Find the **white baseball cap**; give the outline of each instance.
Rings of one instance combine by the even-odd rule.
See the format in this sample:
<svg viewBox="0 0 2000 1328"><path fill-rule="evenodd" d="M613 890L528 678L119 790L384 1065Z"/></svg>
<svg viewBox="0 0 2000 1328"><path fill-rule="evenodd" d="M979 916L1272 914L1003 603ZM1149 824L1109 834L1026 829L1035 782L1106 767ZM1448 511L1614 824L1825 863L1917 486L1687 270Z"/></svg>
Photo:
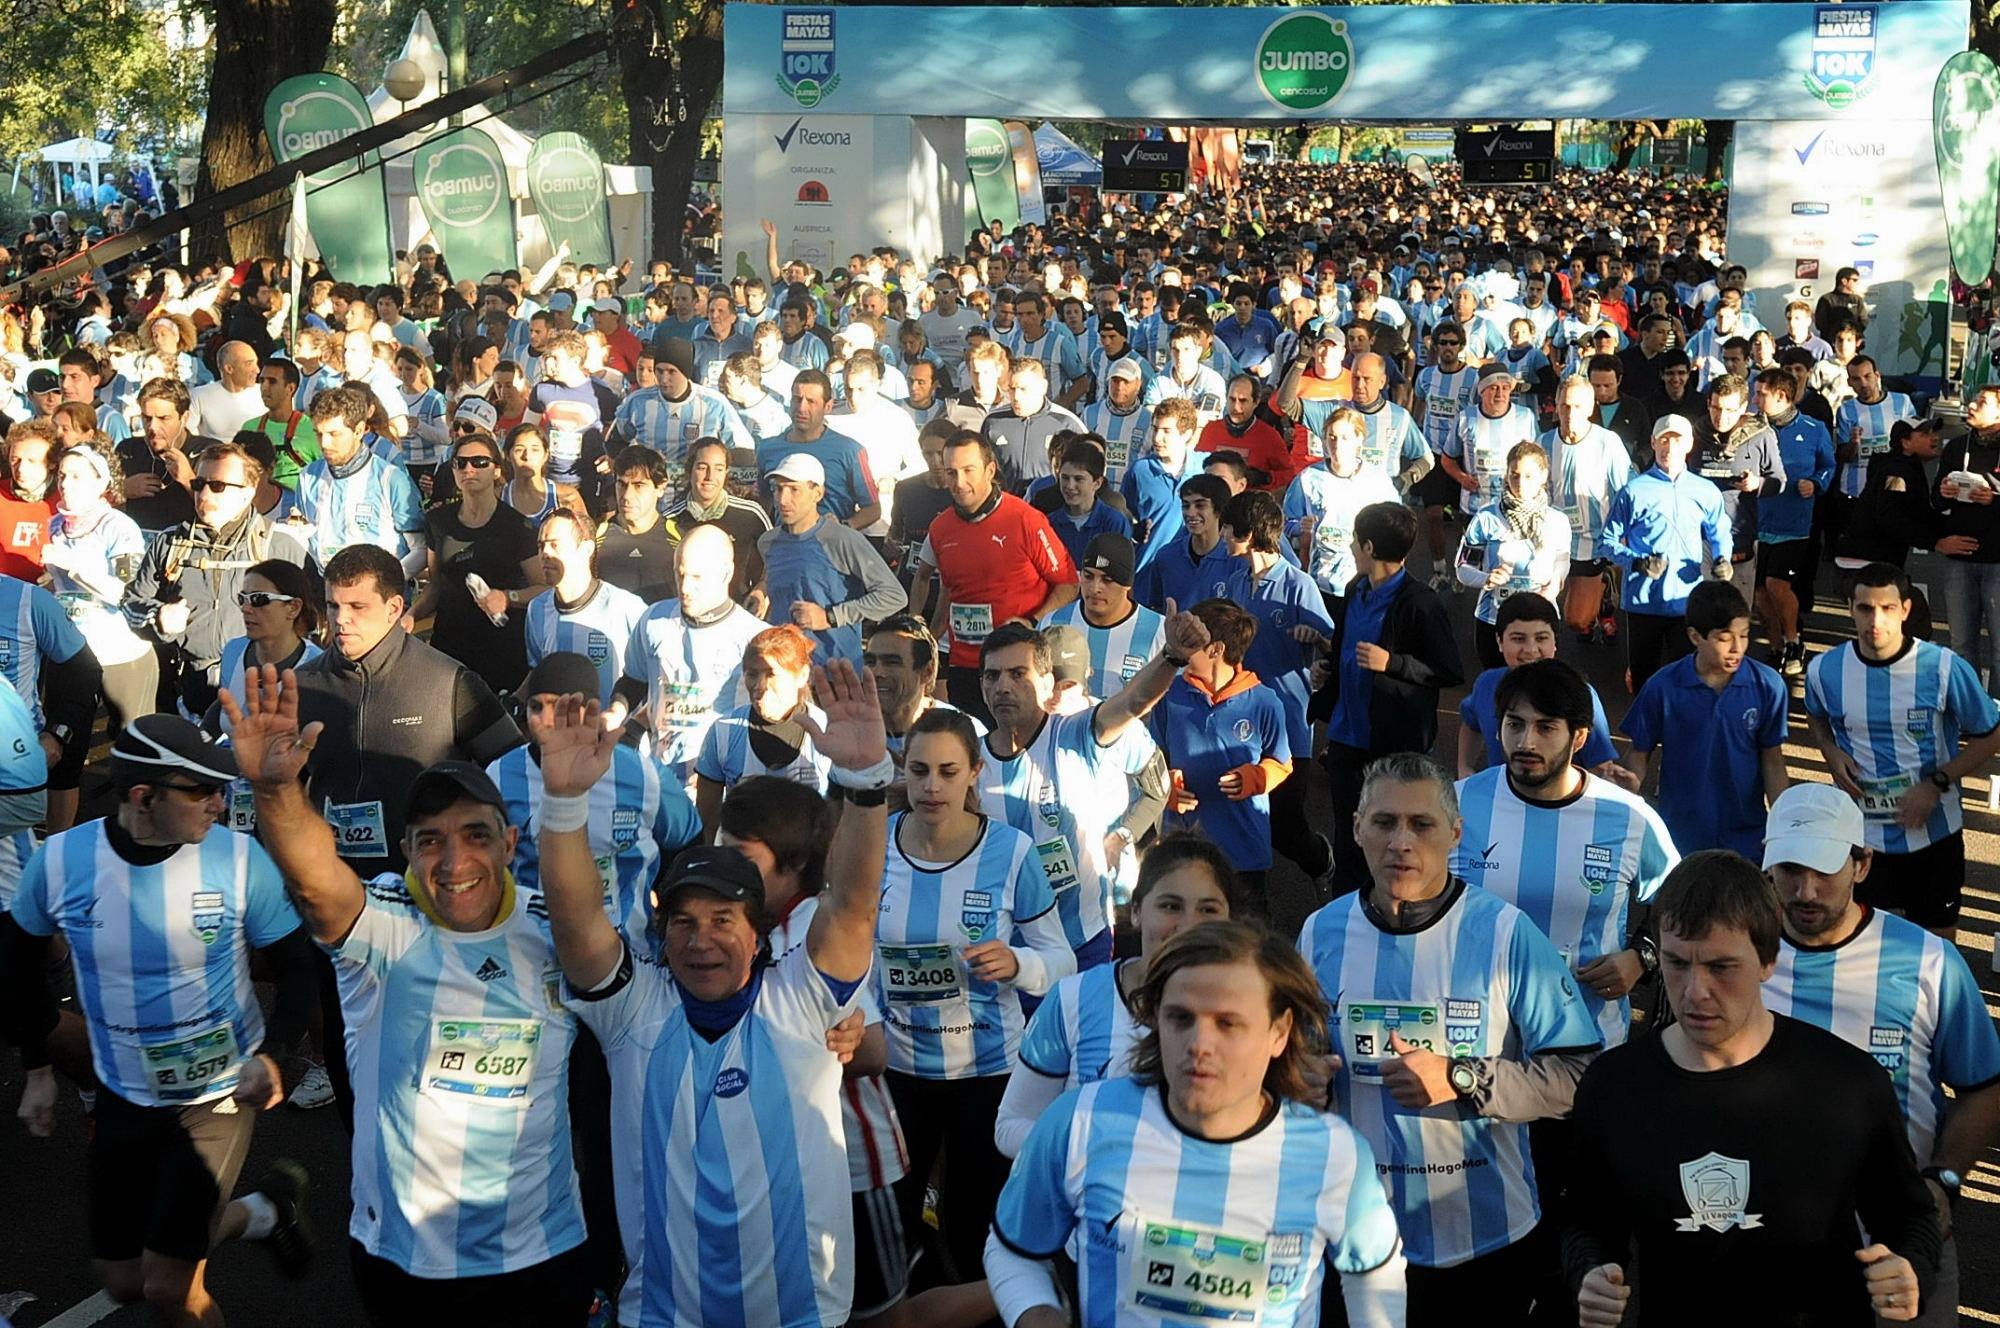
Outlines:
<svg viewBox="0 0 2000 1328"><path fill-rule="evenodd" d="M491 432L497 427L498 417L496 406L484 399L477 397L467 397L460 402L452 416L455 421L461 420L473 422L486 431Z"/></svg>
<svg viewBox="0 0 2000 1328"><path fill-rule="evenodd" d="M591 308L592 313L606 313L622 314L624 306L616 299L608 296L599 298L592 303Z"/></svg>
<svg viewBox="0 0 2000 1328"><path fill-rule="evenodd" d="M1866 847L1863 815L1852 797L1830 784L1803 783L1790 786L1775 800L1768 813L1763 867L1768 870L1781 863L1797 864L1826 875L1833 875L1848 860L1851 848Z"/></svg>
<svg viewBox="0 0 2000 1328"><path fill-rule="evenodd" d="M1668 434L1674 434L1688 438L1693 438L1692 426L1686 417L1676 414L1668 414L1661 417L1654 423L1650 437L1656 439Z"/></svg>
<svg viewBox="0 0 2000 1328"><path fill-rule="evenodd" d="M1137 362L1129 357L1114 360L1107 373L1107 377L1113 379L1127 379L1133 381L1143 381L1143 372Z"/></svg>
<svg viewBox="0 0 2000 1328"><path fill-rule="evenodd" d="M812 483L825 487L825 472L822 463L816 458L808 454L795 452L786 456L771 473L770 478Z"/></svg>

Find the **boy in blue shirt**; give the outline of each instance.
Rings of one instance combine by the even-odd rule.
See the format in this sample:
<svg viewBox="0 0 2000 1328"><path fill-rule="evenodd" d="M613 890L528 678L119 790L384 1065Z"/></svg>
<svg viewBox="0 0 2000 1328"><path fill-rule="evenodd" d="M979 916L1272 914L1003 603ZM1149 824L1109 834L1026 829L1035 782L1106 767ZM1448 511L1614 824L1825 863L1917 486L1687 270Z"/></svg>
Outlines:
<svg viewBox="0 0 2000 1328"><path fill-rule="evenodd" d="M1496 613L1496 628L1503 665L1482 671L1459 706L1458 777L1464 779L1505 758L1499 736L1500 722L1496 702L1498 684L1512 668L1556 656L1560 613L1549 599L1531 591L1508 596ZM1636 792L1638 784L1619 762L1609 735L1610 727L1599 695L1591 685L1592 719L1588 737L1575 759L1578 766Z"/></svg>
<svg viewBox="0 0 2000 1328"><path fill-rule="evenodd" d="M1104 449L1093 434L1071 439L1062 451L1053 481L1061 501L1048 509L1050 525L1058 539L1069 552L1072 561L1081 567L1084 550L1098 534L1111 533L1130 538L1132 525L1125 515L1100 499L1105 482L1106 460Z"/></svg>
<svg viewBox="0 0 2000 1328"><path fill-rule="evenodd" d="M1228 485L1221 477L1204 472L1187 477L1179 486L1182 529L1139 568L1134 597L1148 607L1165 614L1168 600L1183 606L1226 594L1225 586L1239 565L1222 538L1221 513L1231 496Z"/></svg>
<svg viewBox="0 0 2000 1328"><path fill-rule="evenodd" d="M1759 373L1756 382L1757 407L1776 437L1786 482L1780 491L1761 498L1757 513L1757 606L1773 646L1773 661L1786 677L1803 676L1806 658L1800 632L1802 590L1808 594L1819 553L1819 540L1813 536L1814 509L1834 477L1835 451L1827 426L1797 410L1798 385L1790 370L1782 367Z"/></svg>
<svg viewBox="0 0 2000 1328"><path fill-rule="evenodd" d="M1293 761L1283 706L1276 694L1242 665L1259 628L1253 614L1226 599L1214 598L1196 604L1189 612L1204 622L1210 643L1194 653L1149 718L1150 729L1172 772L1164 829L1193 829L1217 842L1237 866L1248 899L1257 913L1269 915L1263 884L1273 859L1270 791L1292 775Z"/></svg>
<svg viewBox="0 0 2000 1328"><path fill-rule="evenodd" d="M1741 593L1728 583L1710 581L1696 587L1687 602L1686 631L1694 651L1657 671L1639 691L1621 726L1633 745L1623 763L1643 783L1656 750L1665 744L1654 802L1676 845L1728 848L1758 861L1765 834L1765 806L1790 784L1782 749L1788 730L1788 689L1776 670L1747 656L1751 630L1749 610Z"/></svg>

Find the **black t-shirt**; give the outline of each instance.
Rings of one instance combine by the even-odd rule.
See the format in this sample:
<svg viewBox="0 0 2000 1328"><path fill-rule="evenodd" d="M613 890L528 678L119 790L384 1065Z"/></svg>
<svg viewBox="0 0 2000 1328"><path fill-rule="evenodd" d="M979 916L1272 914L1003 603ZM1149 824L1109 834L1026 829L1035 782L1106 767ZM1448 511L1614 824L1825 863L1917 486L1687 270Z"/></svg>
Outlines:
<svg viewBox="0 0 2000 1328"><path fill-rule="evenodd" d="M125 478L143 474L158 476L163 482L161 489L151 497L126 499L123 510L145 533L157 532L194 519L195 509L191 490L173 480L167 463L150 446L143 435L134 435L117 443L115 449ZM203 448L217 440L190 435L183 441L182 450L192 464Z"/></svg>
<svg viewBox="0 0 2000 1328"><path fill-rule="evenodd" d="M503 502L480 527L465 526L459 502L430 509L425 518L429 544L438 562L440 590L430 644L479 674L497 693L518 686L527 671L524 631L525 606L509 606L507 624L495 626L464 586L468 574L478 573L493 590L519 589L527 584L521 564L537 554L537 538L527 517Z"/></svg>
<svg viewBox="0 0 2000 1328"><path fill-rule="evenodd" d="M1627 1241L1636 1245L1641 1328L1728 1323L1774 1328L1868 1328L1874 1321L1858 1260L1857 1215L1873 1239L1909 1259L1928 1288L1941 1241L1931 1196L1917 1173L1890 1080L1873 1057L1817 1027L1779 1016L1766 1049L1744 1065L1700 1074L1679 1068L1656 1036L1609 1051L1590 1066L1580 1082L1572 1114L1575 1149L1563 1254L1572 1286L1602 1262L1628 1264Z"/></svg>
<svg viewBox="0 0 2000 1328"><path fill-rule="evenodd" d="M600 525L597 541L597 571L601 580L634 594L649 605L675 596L676 590L676 553L678 541L671 526L663 519L643 534L634 535L616 522L608 521Z"/></svg>

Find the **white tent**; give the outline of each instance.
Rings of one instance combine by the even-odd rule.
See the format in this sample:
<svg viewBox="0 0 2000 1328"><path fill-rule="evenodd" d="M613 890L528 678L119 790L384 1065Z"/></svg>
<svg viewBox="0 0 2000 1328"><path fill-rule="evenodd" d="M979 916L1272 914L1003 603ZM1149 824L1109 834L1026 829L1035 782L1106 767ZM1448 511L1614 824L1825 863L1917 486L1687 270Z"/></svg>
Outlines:
<svg viewBox="0 0 2000 1328"><path fill-rule="evenodd" d="M110 174L118 154L113 146L94 139L77 137L48 146L16 163L12 187L18 188L24 168L31 161L47 168L52 187L50 207L61 208L71 206L77 199L63 187L65 173L73 181L87 179L93 198L102 176Z"/></svg>
<svg viewBox="0 0 2000 1328"><path fill-rule="evenodd" d="M544 264L553 253L526 186L526 165L535 142L483 107L466 112L464 122L490 134L508 169L515 208L517 240L523 269ZM650 168L605 164L614 260L629 256L642 269L652 256L652 185ZM450 129L440 122L385 146L383 155L394 157L383 167L388 194L393 247L406 250L426 241L436 243L415 191L412 147ZM406 102L399 102L381 85L366 97L377 124L435 99L442 91L447 59L429 13L419 10L398 59L409 59L423 70L425 81L420 93Z"/></svg>

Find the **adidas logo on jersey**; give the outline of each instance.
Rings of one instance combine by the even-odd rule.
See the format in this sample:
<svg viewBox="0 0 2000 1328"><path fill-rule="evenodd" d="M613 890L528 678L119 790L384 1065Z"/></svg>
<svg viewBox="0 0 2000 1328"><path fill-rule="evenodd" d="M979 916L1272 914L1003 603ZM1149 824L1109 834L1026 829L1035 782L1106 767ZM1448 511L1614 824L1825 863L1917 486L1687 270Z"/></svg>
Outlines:
<svg viewBox="0 0 2000 1328"><path fill-rule="evenodd" d="M489 955L475 972L474 977L483 982L490 982L498 978L507 976L509 971L494 958Z"/></svg>

